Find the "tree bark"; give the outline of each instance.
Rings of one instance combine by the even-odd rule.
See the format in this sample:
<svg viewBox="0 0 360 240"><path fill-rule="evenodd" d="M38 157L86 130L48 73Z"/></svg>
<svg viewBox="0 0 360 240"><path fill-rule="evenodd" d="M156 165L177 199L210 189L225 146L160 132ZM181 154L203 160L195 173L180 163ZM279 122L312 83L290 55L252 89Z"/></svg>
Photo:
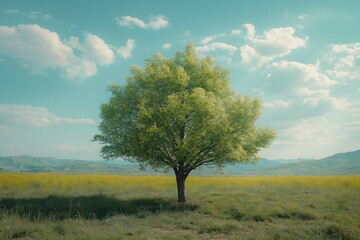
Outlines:
<svg viewBox="0 0 360 240"><path fill-rule="evenodd" d="M187 176L184 173L183 169L177 170L174 169L175 171L177 186L178 197L178 201L179 203L183 203L186 202L185 189L185 181Z"/></svg>
<svg viewBox="0 0 360 240"><path fill-rule="evenodd" d="M181 203L182 203L186 202L185 189L185 179L182 177L177 175L176 178L177 185L178 197L178 202Z"/></svg>

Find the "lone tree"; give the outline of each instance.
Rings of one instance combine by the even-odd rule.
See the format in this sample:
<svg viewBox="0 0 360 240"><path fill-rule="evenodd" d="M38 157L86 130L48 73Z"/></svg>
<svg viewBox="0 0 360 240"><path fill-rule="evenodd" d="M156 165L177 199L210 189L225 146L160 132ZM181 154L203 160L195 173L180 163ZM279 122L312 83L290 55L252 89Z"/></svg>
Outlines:
<svg viewBox="0 0 360 240"><path fill-rule="evenodd" d="M101 134L95 135L94 140L99 141L103 145L101 151L102 155L106 160L121 157L131 161L139 162L141 166L150 166L156 169L161 168L175 171L179 202L185 202L185 181L191 172L200 166L213 164L220 167L227 163L241 162L245 163L258 159L257 152L262 148L268 146L275 136L275 131L266 128L260 129L256 127L255 122L260 117L261 101L247 96L243 97L231 91L229 85L230 81L228 72L219 66L215 66L212 57L198 58L194 44L190 43L183 52L177 52L173 58L166 58L159 54L155 54L152 58L145 61L145 67L133 66L124 86L114 85L109 86L112 96L109 101L101 106L101 115L102 121L99 126Z"/></svg>

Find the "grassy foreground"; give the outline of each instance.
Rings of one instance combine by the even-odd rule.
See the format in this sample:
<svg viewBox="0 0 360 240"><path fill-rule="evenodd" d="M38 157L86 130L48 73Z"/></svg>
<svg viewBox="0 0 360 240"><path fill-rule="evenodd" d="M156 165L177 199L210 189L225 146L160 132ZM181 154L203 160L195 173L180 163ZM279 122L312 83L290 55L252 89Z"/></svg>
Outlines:
<svg viewBox="0 0 360 240"><path fill-rule="evenodd" d="M360 176L328 177L214 177L210 178L190 177L187 181L187 192L188 202L184 205L176 203L176 186L174 177L158 176L81 175L53 174L0 174L0 239L360 239Z"/></svg>

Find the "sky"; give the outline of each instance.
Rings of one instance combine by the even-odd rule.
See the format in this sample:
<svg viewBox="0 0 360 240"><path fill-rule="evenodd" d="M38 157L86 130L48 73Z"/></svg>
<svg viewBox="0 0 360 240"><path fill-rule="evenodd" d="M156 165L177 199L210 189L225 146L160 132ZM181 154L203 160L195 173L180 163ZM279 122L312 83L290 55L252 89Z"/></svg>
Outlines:
<svg viewBox="0 0 360 240"><path fill-rule="evenodd" d="M113 83L124 84L132 64L144 66L144 60L159 52L167 57L172 57L176 51L183 50L190 41L195 42L199 56L214 56L217 64L229 70L232 89L242 95L248 95L262 99L264 107L257 126L274 128L279 135L269 148L261 150L260 156L267 159L312 158L321 158L340 152L345 152L360 149L360 1L309 1L246 1L228 0L138 1L75 1L1 0L0 8L0 156L11 156L24 155L91 160L100 159L100 145L91 139L98 133L100 106L109 100L108 85Z"/></svg>

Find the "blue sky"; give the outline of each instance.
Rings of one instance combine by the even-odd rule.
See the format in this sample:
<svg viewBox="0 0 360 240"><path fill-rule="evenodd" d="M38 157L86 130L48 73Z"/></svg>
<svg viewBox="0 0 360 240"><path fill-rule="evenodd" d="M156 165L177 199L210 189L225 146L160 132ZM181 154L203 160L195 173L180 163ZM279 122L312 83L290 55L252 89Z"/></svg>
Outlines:
<svg viewBox="0 0 360 240"><path fill-rule="evenodd" d="M143 65L144 60L157 51L170 58L178 50L183 50L189 41L195 42L199 56L211 55L217 59L217 63L230 71L232 79L232 88L239 93L261 98L264 103L263 114L257 125L277 129L278 137L270 147L259 152L262 157L273 159L305 157L320 158L336 153L359 149L360 143L360 14L360 1L270 1L154 1L23 1L3 1L0 5L0 155L15 155L50 156L60 158L99 159L99 145L90 140L98 131L100 105L108 100L110 96L106 89L110 83L123 84L132 64Z"/></svg>

